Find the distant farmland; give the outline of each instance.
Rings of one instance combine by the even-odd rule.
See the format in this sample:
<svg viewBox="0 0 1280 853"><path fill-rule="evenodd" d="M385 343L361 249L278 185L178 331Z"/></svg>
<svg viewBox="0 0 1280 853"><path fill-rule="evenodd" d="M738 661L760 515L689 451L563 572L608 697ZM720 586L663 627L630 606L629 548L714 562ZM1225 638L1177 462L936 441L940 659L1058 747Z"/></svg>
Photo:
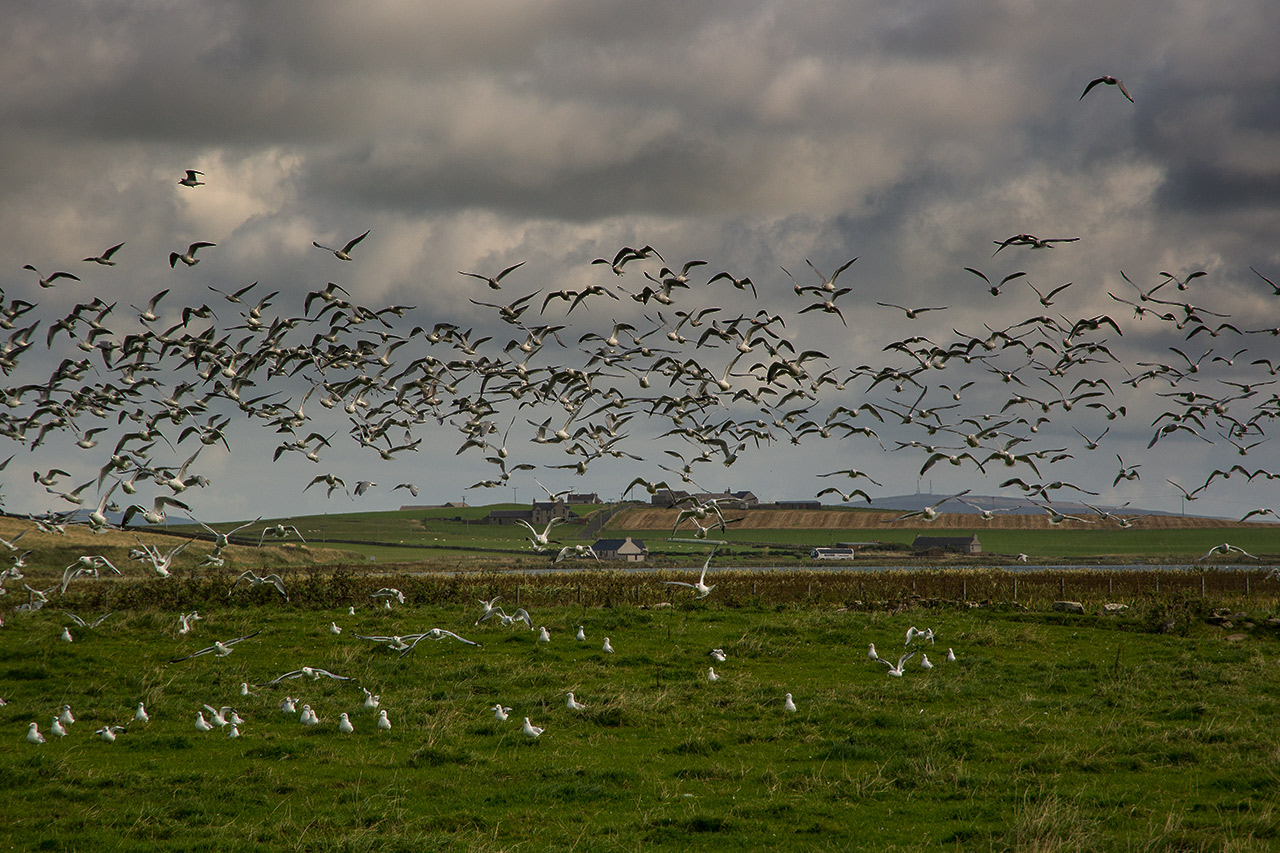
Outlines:
<svg viewBox="0 0 1280 853"><path fill-rule="evenodd" d="M745 510L725 510L726 518L738 519L732 524L735 530L772 530L911 529L916 530L949 529L1084 530L1099 529L1099 524L1067 521L1057 525L1051 524L1049 514L1024 514L1002 513L988 521L973 513L940 513L934 522L925 525L918 516L895 522L904 512L895 510L843 510L837 509L801 510L749 509ZM1241 528L1280 531L1280 525L1188 516L1159 515L1120 516L1142 530L1169 529ZM609 528L633 530L672 530L677 517L678 509L644 507L623 510L610 521Z"/></svg>

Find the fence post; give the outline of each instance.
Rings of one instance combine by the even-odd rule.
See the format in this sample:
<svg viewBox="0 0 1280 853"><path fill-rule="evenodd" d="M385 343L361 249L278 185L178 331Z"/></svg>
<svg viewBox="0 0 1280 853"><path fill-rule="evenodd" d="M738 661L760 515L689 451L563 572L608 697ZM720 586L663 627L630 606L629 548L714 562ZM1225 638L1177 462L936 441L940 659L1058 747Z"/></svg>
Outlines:
<svg viewBox="0 0 1280 853"><path fill-rule="evenodd" d="M962 578L962 582L961 601L967 601L967 580L964 578Z"/></svg>
<svg viewBox="0 0 1280 853"><path fill-rule="evenodd" d="M1202 598L1205 597L1205 576L1202 572L1200 579L1200 593Z"/></svg>
<svg viewBox="0 0 1280 853"><path fill-rule="evenodd" d="M1111 596L1113 592L1113 578L1109 573L1108 578L1108 595Z"/></svg>
<svg viewBox="0 0 1280 853"><path fill-rule="evenodd" d="M521 597L521 588L519 584L517 584L516 593L516 603L518 607L520 605Z"/></svg>
<svg viewBox="0 0 1280 853"><path fill-rule="evenodd" d="M1013 602L1017 604L1018 596L1018 580L1016 576L1013 579Z"/></svg>
<svg viewBox="0 0 1280 853"><path fill-rule="evenodd" d="M1250 592L1250 577L1246 573L1245 578L1245 593L1247 597Z"/></svg>
<svg viewBox="0 0 1280 853"><path fill-rule="evenodd" d="M1060 577L1060 597L1065 599L1065 577Z"/></svg>

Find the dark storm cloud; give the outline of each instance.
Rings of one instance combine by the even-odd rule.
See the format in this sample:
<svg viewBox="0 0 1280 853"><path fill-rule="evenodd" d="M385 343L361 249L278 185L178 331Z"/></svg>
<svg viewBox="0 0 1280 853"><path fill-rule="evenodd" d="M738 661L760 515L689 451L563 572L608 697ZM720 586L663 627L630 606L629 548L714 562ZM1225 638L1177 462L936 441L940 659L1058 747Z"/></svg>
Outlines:
<svg viewBox="0 0 1280 853"><path fill-rule="evenodd" d="M1264 289L1247 268L1274 260L1280 118L1280 7L1266 0L1140 8L1096 0L1067 4L1031 0L739 2L544 0L540 2L244 2L10 3L0 41L0 187L0 282L11 295L31 283L21 264L57 269L124 239L127 268L92 270L95 283L127 305L178 283L200 294L260 280L284 302L335 279L366 297L416 305L420 323L454 313L495 336L509 331L466 301L476 285L457 270L496 270L525 259L511 287L606 281L635 288L636 272L616 282L589 261L630 242L753 277L770 300L794 297L782 265L804 282L857 256L846 277L854 323L800 325L855 363L888 356L861 348L883 334L910 335L917 326L874 302L949 305L948 326L977 334L1001 306L964 267L1000 276L1019 269L1044 288L1075 280L1062 310L1116 311L1122 271L1150 287L1164 270L1209 269L1235 309L1265 314ZM1012 250L992 258L993 242L1021 232L1082 239L1050 251ZM218 242L198 268L171 270L166 257L195 239ZM1121 344L1133 361L1167 357L1166 341L1136 333ZM311 246L339 243L372 228L349 265ZM1086 83L1104 73L1124 79L1137 103L1106 86L1079 100ZM191 191L175 185L187 167L205 170L207 185ZM1031 289L1021 282L1004 298L1040 312ZM733 478L745 486L769 464L746 460ZM812 458L781 491L801 495ZM70 288L41 295L54 303L78 298ZM888 476L901 467L894 457L876 461Z"/></svg>

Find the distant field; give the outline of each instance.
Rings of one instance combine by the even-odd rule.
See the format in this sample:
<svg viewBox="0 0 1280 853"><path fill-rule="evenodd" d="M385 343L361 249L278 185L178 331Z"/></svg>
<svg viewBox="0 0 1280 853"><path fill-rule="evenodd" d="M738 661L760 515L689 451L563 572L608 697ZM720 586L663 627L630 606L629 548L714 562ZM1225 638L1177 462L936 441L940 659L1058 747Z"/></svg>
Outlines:
<svg viewBox="0 0 1280 853"><path fill-rule="evenodd" d="M1280 565L1280 524L1234 524L1218 520L1160 516L1146 517L1130 529L1098 524L1048 525L1046 516L1000 516L988 523L973 515L943 514L932 526L913 520L891 523L900 513L848 510L796 511L757 510L729 512L729 519L742 519L709 535L731 543L718 549L712 566L811 566L807 553L814 547L850 542L878 542L882 547L864 549L855 563L918 566L1007 565L1024 553L1032 563L1076 562L1090 564L1146 562L1195 565L1209 549L1227 541L1257 557L1257 566ZM502 504L482 507L417 509L249 520L224 555L229 570L338 566L365 567L419 566L431 570L537 569L549 566L556 552L535 553L523 526L484 523L491 509L511 509L518 505ZM25 519L0 517L0 536L11 541L25 530L20 546L31 551L27 571L35 582L47 583L84 554L101 554L123 570L135 567L128 554L141 540L166 551L208 532L192 524L91 533L85 527L69 527L65 536L41 532ZM710 550L706 544L671 542L675 511L637 508L620 511L598 534L587 534L584 522L559 526L552 532L560 544L586 544L598 538L630 535L646 543L650 566L690 567L700 565ZM983 552L975 556L916 556L909 547L918 534L978 536ZM179 571L195 568L213 548L208 538L189 542L174 564ZM262 532L278 523L297 528L302 540L291 534L283 540ZM1250 563L1236 555L1211 557L1204 565ZM583 516L609 510L609 506L574 507ZM568 562L563 567L602 567L608 564ZM224 533L245 522L213 524ZM688 538L692 528L686 525L677 538Z"/></svg>
<svg viewBox="0 0 1280 853"><path fill-rule="evenodd" d="M1097 530L1100 525L1068 521L1053 526L1047 514L998 514L988 521L973 513L939 513L934 523L924 523L918 516L894 522L905 513L900 511L823 509L810 510L749 509L724 511L725 517L735 519L733 528L743 530L766 529L797 529L814 530L837 529L886 529L909 530L925 533L938 529L1003 530ZM1231 520L1169 515L1120 515L1141 530L1198 529L1262 529L1280 533L1280 525L1265 523L1240 523ZM612 525L620 528L670 530L674 525L679 511L675 509L641 507L626 509L614 518Z"/></svg>
<svg viewBox="0 0 1280 853"><path fill-rule="evenodd" d="M729 525L725 531L713 530L708 536L729 541L734 549L750 544L801 550L847 542L880 542L907 548L917 535L940 536L979 536L982 555L946 557L947 561L979 562L1006 559L1025 553L1031 561L1118 559L1127 562L1138 560L1192 562L1203 556L1209 549L1226 541L1249 552L1265 564L1280 562L1280 525L1248 523L1174 516L1144 516L1135 518L1133 528L1071 522L1051 526L1047 515L1019 516L1004 514L987 523L974 514L942 513L934 523L925 525L918 518L892 523L898 512L824 510L742 510L725 513L727 519L742 519ZM607 529L615 534L643 538L650 548L663 547L663 541L671 536L676 517L676 510L643 508L625 510L614 517ZM919 559L907 552L879 552L868 548L867 560ZM1212 558L1211 562L1248 562L1236 557Z"/></svg>

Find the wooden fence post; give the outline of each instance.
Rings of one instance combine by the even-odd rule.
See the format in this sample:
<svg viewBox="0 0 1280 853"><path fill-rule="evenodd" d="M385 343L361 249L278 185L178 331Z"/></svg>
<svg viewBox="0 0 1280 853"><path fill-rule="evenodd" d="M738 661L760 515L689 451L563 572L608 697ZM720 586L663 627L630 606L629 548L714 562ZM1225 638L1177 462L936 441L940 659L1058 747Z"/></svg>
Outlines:
<svg viewBox="0 0 1280 853"><path fill-rule="evenodd" d="M1017 604L1018 596L1018 581L1016 575L1013 579L1013 602Z"/></svg>
<svg viewBox="0 0 1280 853"><path fill-rule="evenodd" d="M967 580L964 578L962 578L961 601L967 601Z"/></svg>

